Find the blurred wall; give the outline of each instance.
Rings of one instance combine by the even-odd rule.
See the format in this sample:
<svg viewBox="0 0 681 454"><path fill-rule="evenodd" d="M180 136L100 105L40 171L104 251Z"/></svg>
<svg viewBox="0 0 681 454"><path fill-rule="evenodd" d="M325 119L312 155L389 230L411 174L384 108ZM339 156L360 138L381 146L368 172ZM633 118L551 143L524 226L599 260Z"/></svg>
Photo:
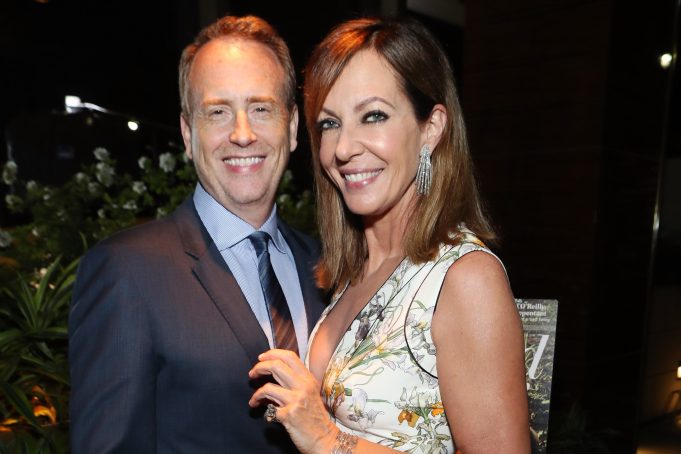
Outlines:
<svg viewBox="0 0 681 454"><path fill-rule="evenodd" d="M480 176L481 192L487 197L493 217L502 235L501 255L507 265L515 295L528 298L556 298L560 300L549 440L558 435L558 423L576 403L586 416L587 430L603 439L612 452L625 453L635 451L648 311L648 292L655 204L664 125L667 72L658 65L658 54L670 47L674 1L637 5L601 0L515 1L485 0L465 3L463 98L470 131L471 145Z"/></svg>

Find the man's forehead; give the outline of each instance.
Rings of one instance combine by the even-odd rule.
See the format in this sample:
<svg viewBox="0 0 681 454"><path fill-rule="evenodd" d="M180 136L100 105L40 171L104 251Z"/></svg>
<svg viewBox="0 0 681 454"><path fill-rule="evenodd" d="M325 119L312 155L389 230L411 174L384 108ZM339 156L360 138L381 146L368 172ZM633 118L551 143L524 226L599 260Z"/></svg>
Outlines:
<svg viewBox="0 0 681 454"><path fill-rule="evenodd" d="M287 110L286 92L287 80L285 70L279 61L274 51L264 44L253 40L228 36L213 39L199 49L190 71L188 83L190 103L197 107L217 104L228 105L234 103L267 101L282 105L282 109Z"/></svg>
<svg viewBox="0 0 681 454"><path fill-rule="evenodd" d="M254 40L236 36L225 36L215 38L209 41L200 48L195 59L204 58L229 58L235 60L250 58L255 54L260 58L270 59L277 66L283 70L283 68L276 54L271 48L264 44Z"/></svg>

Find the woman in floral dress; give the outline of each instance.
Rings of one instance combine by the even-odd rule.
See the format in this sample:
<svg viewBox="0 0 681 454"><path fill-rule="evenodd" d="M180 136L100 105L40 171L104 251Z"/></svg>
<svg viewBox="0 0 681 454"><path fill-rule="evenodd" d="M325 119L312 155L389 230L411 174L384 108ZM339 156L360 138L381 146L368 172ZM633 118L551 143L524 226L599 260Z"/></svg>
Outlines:
<svg viewBox="0 0 681 454"><path fill-rule="evenodd" d="M250 373L251 378L270 374L276 379L257 390L249 402L253 407L269 402L268 416L286 427L299 450L305 453L371 453L402 451L417 453L528 453L530 448L522 327L503 265L483 243L495 237L481 210L452 72L443 50L427 29L415 21L385 21L360 18L337 26L315 50L305 72L305 109L311 140L323 257L318 267L318 282L332 291L333 299L313 331L305 364L291 352L280 350L265 351Z"/></svg>

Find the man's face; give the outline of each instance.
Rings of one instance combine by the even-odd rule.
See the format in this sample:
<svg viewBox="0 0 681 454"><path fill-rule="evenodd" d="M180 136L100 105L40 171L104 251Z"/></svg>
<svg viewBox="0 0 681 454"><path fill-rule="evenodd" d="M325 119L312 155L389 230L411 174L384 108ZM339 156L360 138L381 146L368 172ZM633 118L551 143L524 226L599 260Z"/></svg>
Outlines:
<svg viewBox="0 0 681 454"><path fill-rule="evenodd" d="M290 151L295 150L298 118L297 107L289 111L284 98L285 74L272 51L260 43L233 38L211 40L197 52L189 77L190 91L191 119L181 117L181 128L187 155L194 162L202 187L223 206L255 227L260 227L270 213L278 184L287 164Z"/></svg>

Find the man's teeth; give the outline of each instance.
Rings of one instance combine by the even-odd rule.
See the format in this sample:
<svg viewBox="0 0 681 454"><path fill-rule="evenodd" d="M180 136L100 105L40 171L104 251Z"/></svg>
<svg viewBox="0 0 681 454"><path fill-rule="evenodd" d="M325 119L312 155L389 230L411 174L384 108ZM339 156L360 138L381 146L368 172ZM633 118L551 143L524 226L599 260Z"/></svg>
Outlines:
<svg viewBox="0 0 681 454"><path fill-rule="evenodd" d="M243 158L228 158L223 161L228 164L234 166L248 166L253 165L260 162L265 159L261 157L245 157Z"/></svg>
<svg viewBox="0 0 681 454"><path fill-rule="evenodd" d="M377 170L376 171L356 173L344 174L345 179L351 182L358 182L366 180L373 177L377 175L382 171Z"/></svg>

